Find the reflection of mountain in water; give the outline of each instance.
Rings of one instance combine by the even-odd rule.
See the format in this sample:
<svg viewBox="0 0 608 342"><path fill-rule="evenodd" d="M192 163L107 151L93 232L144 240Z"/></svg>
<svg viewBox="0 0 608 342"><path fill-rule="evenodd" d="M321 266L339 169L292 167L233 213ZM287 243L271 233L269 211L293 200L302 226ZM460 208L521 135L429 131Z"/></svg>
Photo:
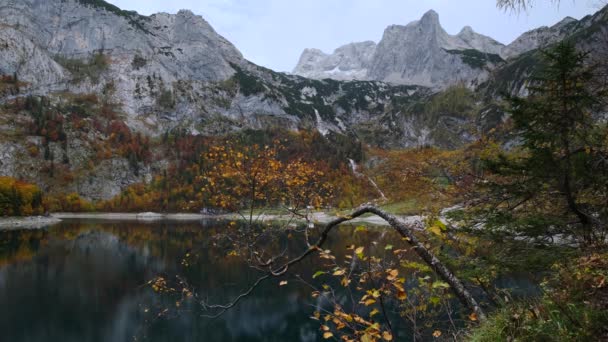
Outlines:
<svg viewBox="0 0 608 342"><path fill-rule="evenodd" d="M48 231L0 232L0 306L10 309L0 311L0 327L2 341L118 341L132 341L135 334L143 330L148 341L314 341L319 339L319 324L308 318L320 303L310 297L310 289L290 278L287 286L280 287L277 279L265 282L235 308L216 320L203 319L197 305L192 304L192 309L170 320L156 320L152 323L145 323L157 313L156 304L163 303L164 307L175 305L170 298L157 296L144 284L159 275L181 274L197 287L199 295L211 303L227 303L251 285L259 275L237 257L226 257L228 250L213 238L227 229L225 224L208 225L155 223L149 224L115 222L100 224L73 222L64 222ZM353 234L354 228L344 227L333 232L325 245L340 258L353 252L346 251L348 245L366 246L370 253L385 253L386 243L398 244L400 240L392 231L371 229L366 233ZM299 274L304 279L312 279L312 274L319 269L321 260L313 256L291 270L291 274ZM273 248L284 248L287 242L291 254L302 248L302 241L286 239ZM189 269L182 269L180 262L187 251L193 251ZM317 281L332 283L331 276Z"/></svg>
<svg viewBox="0 0 608 342"><path fill-rule="evenodd" d="M11 309L0 311L0 332L9 341L131 341L140 328L147 330L147 339L153 341L224 341L280 341L284 340L315 341L318 337L318 324L308 319L314 308L310 306L309 290L293 284L279 289L278 282L267 282L238 306L217 320L205 319L195 310L170 320L161 320L152 325L145 324L144 308L160 300L148 288L140 286L160 274L174 274L180 271L179 264L185 252L195 246L203 247L197 254L198 259L185 274L199 286L200 292L216 303L226 302L239 293L255 279L256 274L237 258L226 258L225 250L213 246L212 237L225 226L214 226L150 224L119 223L105 224L83 224L66 222L46 232L0 232L0 289L0 306ZM307 273L315 267L306 262Z"/></svg>
<svg viewBox="0 0 608 342"><path fill-rule="evenodd" d="M6 341L130 341L136 327L138 304L144 301L144 293L136 289L147 279L161 270L161 264L140 254L138 250L128 246L113 235L104 232L90 231L82 234L72 241L56 240L45 242L31 261L13 264L3 267L0 271L0 302L3 308L11 308L0 312L0 329Z"/></svg>

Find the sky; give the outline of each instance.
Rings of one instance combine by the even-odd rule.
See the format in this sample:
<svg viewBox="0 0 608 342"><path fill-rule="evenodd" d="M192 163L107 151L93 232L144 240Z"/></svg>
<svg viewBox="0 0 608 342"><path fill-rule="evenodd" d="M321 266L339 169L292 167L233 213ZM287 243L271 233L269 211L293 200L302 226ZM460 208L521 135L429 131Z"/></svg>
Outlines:
<svg viewBox="0 0 608 342"><path fill-rule="evenodd" d="M344 44L369 40L378 42L387 26L394 24L403 25L420 18L426 11L433 9L439 14L441 24L448 33L456 34L465 26L471 26L476 32L487 35L507 45L523 32L545 25L552 25L567 16L579 19L598 10L598 4L603 0L562 0L558 6L550 0L536 0L533 7L526 12L518 14L497 9L494 0L170 0L107 0L122 9L133 10L145 15L161 12L175 13L180 9L188 9L205 18L217 32L229 40L252 62L279 71L293 71L304 48L317 48L329 53Z"/></svg>

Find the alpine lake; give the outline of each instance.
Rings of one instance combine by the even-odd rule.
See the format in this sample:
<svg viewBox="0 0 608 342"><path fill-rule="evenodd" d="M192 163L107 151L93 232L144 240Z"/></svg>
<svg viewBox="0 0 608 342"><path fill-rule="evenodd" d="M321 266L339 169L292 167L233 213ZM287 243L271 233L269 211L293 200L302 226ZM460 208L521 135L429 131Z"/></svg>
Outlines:
<svg viewBox="0 0 608 342"><path fill-rule="evenodd" d="M319 321L311 318L316 310L333 310L319 297L313 298L311 285L319 287L325 282L336 281L330 275L313 278L324 262L316 256L305 259L282 278L272 278L262 283L234 307L217 318L208 318L200 303L226 304L248 289L261 274L217 239L231 224L223 221L177 222L168 221L152 222L84 220L69 220L41 230L0 230L0 306L6 309L0 311L0 340L13 342L182 341L323 341ZM384 246L390 245L407 247L400 237L388 227L370 227L364 232L358 232L354 225L342 225L331 232L324 248L331 250L339 259L353 252L346 249L349 245L365 246L369 253L388 258L394 254ZM196 290L195 299L175 304L173 297L156 292L149 283L158 277L173 279L177 274ZM409 325L394 312L393 329L397 341L412 340ZM287 236L278 245L290 248L294 255L303 248L302 241ZM345 294L336 296L346 303L351 299Z"/></svg>

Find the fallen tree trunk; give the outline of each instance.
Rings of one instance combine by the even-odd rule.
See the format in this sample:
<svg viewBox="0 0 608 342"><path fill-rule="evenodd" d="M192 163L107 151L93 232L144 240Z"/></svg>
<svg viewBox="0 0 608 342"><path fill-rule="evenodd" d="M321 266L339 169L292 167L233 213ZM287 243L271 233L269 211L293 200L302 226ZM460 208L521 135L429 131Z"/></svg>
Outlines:
<svg viewBox="0 0 608 342"><path fill-rule="evenodd" d="M227 305L205 305L205 307L212 309L222 309L221 313L212 317L217 317L230 308L234 307L238 302L252 292L262 281L270 278L283 276L290 268L321 248L327 239L329 234L336 226L366 214L375 214L383 219L404 238L409 242L417 255L437 273L442 280L449 284L451 289L461 302L476 314L477 318L480 322L486 320L487 316L476 300L466 288L463 282L458 278L434 255L419 240L414 233L414 229L409 227L395 216L371 205L365 205L352 212L349 216L336 218L325 225L318 240L299 256L284 263L278 267L272 263L264 265L270 270L267 274L259 278L253 286L246 292L237 297L235 301Z"/></svg>
<svg viewBox="0 0 608 342"><path fill-rule="evenodd" d="M468 307L476 314L479 321L483 321L487 318L483 310L475 299L467 289L462 281L458 278L430 251L420 242L413 232L414 231L396 217L378 208L371 206L365 206L356 211L356 213L363 211L359 216L365 213L372 213L382 218L386 221L403 237L414 247L414 250L421 259L425 261L440 277L444 281L449 284L452 290L462 303Z"/></svg>

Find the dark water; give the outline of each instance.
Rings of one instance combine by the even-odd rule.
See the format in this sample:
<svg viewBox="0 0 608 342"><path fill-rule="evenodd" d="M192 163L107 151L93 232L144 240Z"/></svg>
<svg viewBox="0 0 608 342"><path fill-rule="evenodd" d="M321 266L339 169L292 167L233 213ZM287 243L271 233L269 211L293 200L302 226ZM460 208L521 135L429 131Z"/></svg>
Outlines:
<svg viewBox="0 0 608 342"><path fill-rule="evenodd" d="M211 302L225 303L238 294L256 279L257 274L237 257L226 257L226 251L214 245L213 238L226 227L226 223L155 223L67 221L46 230L0 231L0 340L9 342L30 341L131 341L135 340L164 341L320 341L319 323L309 318L317 305L310 295L312 290L290 278L288 285L280 287L276 279L266 282L236 307L217 319L202 318L197 306L166 319L155 319L157 305L171 305L144 284L159 275L182 274L199 289L198 293ZM398 244L399 239L390 232L380 229L364 234L354 234L351 227L333 232L326 246L338 254L351 244L364 245L373 240L383 247L385 243ZM291 272L309 280L318 267L318 260L309 259ZM194 255L187 269L180 264L188 250Z"/></svg>

